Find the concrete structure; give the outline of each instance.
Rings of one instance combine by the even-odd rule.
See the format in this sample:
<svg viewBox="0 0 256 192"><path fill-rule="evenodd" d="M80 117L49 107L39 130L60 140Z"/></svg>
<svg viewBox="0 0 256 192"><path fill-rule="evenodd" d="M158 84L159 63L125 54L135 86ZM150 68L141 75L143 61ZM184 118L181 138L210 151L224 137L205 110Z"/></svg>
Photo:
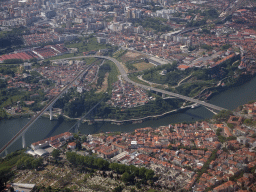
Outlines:
<svg viewBox="0 0 256 192"><path fill-rule="evenodd" d="M35 154L39 156L43 156L48 154L48 152L46 150L42 149L38 149L34 151Z"/></svg>
<svg viewBox="0 0 256 192"><path fill-rule="evenodd" d="M150 57L149 59L148 57L148 61L153 64L156 65L162 65L169 64L167 62L159 58L154 57Z"/></svg>
<svg viewBox="0 0 256 192"><path fill-rule="evenodd" d="M25 148L26 147L25 140L25 133L23 133L22 138L22 147Z"/></svg>
<svg viewBox="0 0 256 192"><path fill-rule="evenodd" d="M202 105L211 109L217 110L218 111L225 110L227 109L208 103L204 102L206 101L197 100L199 99L194 99L190 97L185 96L175 93L168 91L163 90L144 85L134 82L129 79L127 74L122 65L115 59L107 56L89 55L87 56L82 56L67 58L65 59L78 59L87 57L91 57L98 58L107 59L115 63L115 64L119 70L124 80L136 86L143 88L143 89L150 90L155 92L160 93L174 97L188 101ZM192 29L191 27L190 31ZM57 61L56 59L55 61Z"/></svg>
<svg viewBox="0 0 256 192"><path fill-rule="evenodd" d="M69 83L62 91L47 104L42 110L33 117L31 119L14 137L8 142L4 145L4 147L0 150L0 154L4 152L4 150L7 155L7 151L6 151L10 145L11 145L21 137L23 137L24 139L22 139L22 146L24 146L25 147L25 137L23 136L28 129L32 126L35 121L43 115L45 111L52 108L52 106L59 98L60 97L72 86L74 82L78 79L94 65L92 64L79 73L74 79L74 80Z"/></svg>
<svg viewBox="0 0 256 192"><path fill-rule="evenodd" d="M144 89L153 91L178 98L181 99L195 103L197 103L209 108L220 111L225 109L217 106L200 100L185 96L175 93L168 91L162 90L157 88L153 88L149 86L144 85L134 82L129 79L127 74L122 65L116 59L106 56L90 55L92 56L81 56L69 58L65 58L68 59L77 59L87 57L91 57L98 58L107 59L115 63L115 64L118 68L124 80L136 86L140 87ZM73 81L61 91L59 95L58 95L54 98L36 115L16 134L0 151L0 154L5 151L6 151L8 147L21 137L23 133L25 133L36 120L57 101L62 94L66 92L69 87L82 75L93 66L91 65L83 71L79 73ZM96 107L99 103L98 104L93 107Z"/></svg>
<svg viewBox="0 0 256 192"><path fill-rule="evenodd" d="M223 110L225 110L225 108L219 107L215 105L208 103L205 102L197 99L194 99L190 97L185 96L175 93L168 91L163 90L156 88L155 88L137 83L132 81L128 78L128 76L126 72L120 63L115 59L110 57L104 56L99 56L94 55L90 56L84 56L87 57L93 57L106 59L110 60L115 63L119 70L121 74L125 81L131 83L136 86L141 87L147 90L150 90L167 95L182 99L188 101L195 103L197 103L212 109L220 111ZM83 56L79 57L74 57L77 58L82 58Z"/></svg>
<svg viewBox="0 0 256 192"><path fill-rule="evenodd" d="M49 110L50 110L50 120L54 119L53 118L52 109L52 105Z"/></svg>
<svg viewBox="0 0 256 192"><path fill-rule="evenodd" d="M35 185L36 184L32 184L18 183L11 183L11 185L14 189L14 191L17 191L30 192L34 189Z"/></svg>

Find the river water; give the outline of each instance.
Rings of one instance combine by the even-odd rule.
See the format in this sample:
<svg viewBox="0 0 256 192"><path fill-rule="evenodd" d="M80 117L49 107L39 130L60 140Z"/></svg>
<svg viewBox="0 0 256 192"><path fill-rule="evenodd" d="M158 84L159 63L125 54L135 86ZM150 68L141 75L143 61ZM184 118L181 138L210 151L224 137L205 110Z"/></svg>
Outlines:
<svg viewBox="0 0 256 192"><path fill-rule="evenodd" d="M142 123L138 124L114 125L109 123L104 123L104 122L91 125L83 124L80 127L80 132L86 134L91 134L101 132L114 132L118 131L123 132L130 132L137 128L148 127L156 128L157 127L167 125L172 123L185 122L189 122L198 120L209 119L214 115L204 107L199 107L195 109L190 109L182 113L172 114L166 116L160 119L156 120L149 120ZM244 104L252 100L256 100L256 78L252 79L252 80L241 86L230 89L215 96L208 102L224 108L233 110L239 106ZM28 146L32 143L42 139L62 133L69 130L72 125L74 125L75 121L61 121L55 120L51 121L47 118L40 117L34 124L25 134L26 138L26 145ZM29 120L28 118L18 118L20 119L2 120L0 123L0 148L14 136ZM9 147L8 152L14 151L22 147L21 142L21 138L13 144L13 145Z"/></svg>

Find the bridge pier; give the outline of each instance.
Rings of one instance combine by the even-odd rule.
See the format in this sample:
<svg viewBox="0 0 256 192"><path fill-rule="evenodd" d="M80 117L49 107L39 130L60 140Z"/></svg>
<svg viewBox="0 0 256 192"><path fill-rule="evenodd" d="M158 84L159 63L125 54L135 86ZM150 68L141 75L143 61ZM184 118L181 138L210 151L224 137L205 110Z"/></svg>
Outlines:
<svg viewBox="0 0 256 192"><path fill-rule="evenodd" d="M76 133L77 135L78 131L78 127L79 129L78 125L76 126L75 127L74 133Z"/></svg>
<svg viewBox="0 0 256 192"><path fill-rule="evenodd" d="M25 148L26 147L25 138L25 133L23 133L22 136L22 147Z"/></svg>
<svg viewBox="0 0 256 192"><path fill-rule="evenodd" d="M50 110L50 121L53 119L52 108L51 106L49 110Z"/></svg>
<svg viewBox="0 0 256 192"><path fill-rule="evenodd" d="M217 113L213 110L207 107L204 107L207 109L215 115L219 114Z"/></svg>
<svg viewBox="0 0 256 192"><path fill-rule="evenodd" d="M165 94L163 92L162 94L162 98L165 98Z"/></svg>
<svg viewBox="0 0 256 192"><path fill-rule="evenodd" d="M5 151L5 154L7 157L8 153L7 148Z"/></svg>

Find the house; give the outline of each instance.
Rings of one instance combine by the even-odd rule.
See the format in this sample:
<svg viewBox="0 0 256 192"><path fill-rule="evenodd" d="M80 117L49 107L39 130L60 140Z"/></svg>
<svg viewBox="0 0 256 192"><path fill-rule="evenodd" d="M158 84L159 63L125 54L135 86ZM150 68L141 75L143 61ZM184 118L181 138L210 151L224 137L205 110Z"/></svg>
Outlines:
<svg viewBox="0 0 256 192"><path fill-rule="evenodd" d="M234 124L236 126L241 125L239 124L243 124L242 123L243 118L242 117L230 116L229 121L228 119L227 123Z"/></svg>
<svg viewBox="0 0 256 192"><path fill-rule="evenodd" d="M248 142L247 138L244 136L239 136L241 137L237 137L237 141L241 144L246 145Z"/></svg>
<svg viewBox="0 0 256 192"><path fill-rule="evenodd" d="M180 70L184 71L185 70L189 68L189 66L185 65L179 65L177 68Z"/></svg>
<svg viewBox="0 0 256 192"><path fill-rule="evenodd" d="M128 149L128 148L127 144L126 146L120 145L116 143L112 143L112 150L117 149L118 149L119 153L121 153Z"/></svg>
<svg viewBox="0 0 256 192"><path fill-rule="evenodd" d="M229 181L221 185L218 185L220 186L214 188L213 191L214 192L227 192L234 191L238 188L237 187L236 183L232 181Z"/></svg>
<svg viewBox="0 0 256 192"><path fill-rule="evenodd" d="M83 142L81 146L87 150L92 150L94 147L91 145L85 142L84 143Z"/></svg>
<svg viewBox="0 0 256 192"><path fill-rule="evenodd" d="M67 148L71 149L75 149L76 147L76 143L75 142L71 142L70 144L69 142Z"/></svg>

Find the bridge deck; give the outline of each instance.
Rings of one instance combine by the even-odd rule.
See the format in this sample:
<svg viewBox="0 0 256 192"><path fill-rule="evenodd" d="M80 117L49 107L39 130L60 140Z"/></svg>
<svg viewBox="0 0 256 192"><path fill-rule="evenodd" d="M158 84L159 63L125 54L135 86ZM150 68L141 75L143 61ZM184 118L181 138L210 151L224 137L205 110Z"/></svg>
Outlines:
<svg viewBox="0 0 256 192"><path fill-rule="evenodd" d="M93 55L91 56L81 56L69 58L65 58L68 59L74 59L79 58L90 57L106 59L110 60L115 63L115 64L118 68L122 76L126 81L142 88L155 91L161 93L178 98L197 103L215 110L221 111L219 110L225 110L224 108L202 101L175 93L168 91L163 90L140 84L132 81L128 78L127 74L121 64L116 59L109 57L105 56L101 56ZM90 69L89 68L93 65L91 65L83 71L79 73L73 81L61 91L62 92L53 99L35 116L10 140L1 150L0 148L0 154L4 151L13 143L18 139L22 136L21 135L25 133L29 128L46 110L53 105L64 92L82 75L85 71Z"/></svg>
<svg viewBox="0 0 256 192"><path fill-rule="evenodd" d="M42 116L44 112L50 108L59 98L62 94L66 92L66 90L70 88L70 87L76 80L93 66L93 64L92 64L78 74L71 83L70 83L56 96L38 113L32 118L31 119L15 136L8 142L4 145L4 147L0 149L0 155L3 152L16 141L24 134L37 119Z"/></svg>

